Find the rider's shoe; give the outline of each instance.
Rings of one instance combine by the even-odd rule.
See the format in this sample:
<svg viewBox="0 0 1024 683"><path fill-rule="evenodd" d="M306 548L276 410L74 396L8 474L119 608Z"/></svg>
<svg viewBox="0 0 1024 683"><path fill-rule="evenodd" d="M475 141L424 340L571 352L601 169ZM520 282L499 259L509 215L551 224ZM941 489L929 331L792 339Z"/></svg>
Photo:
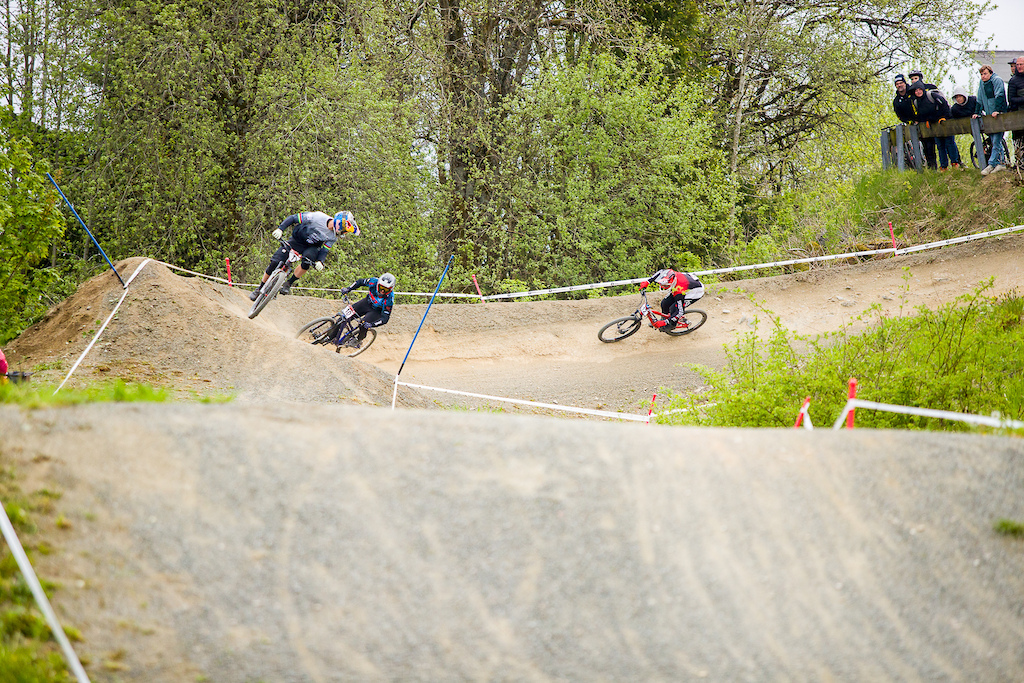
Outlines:
<svg viewBox="0 0 1024 683"><path fill-rule="evenodd" d="M279 294L286 295L290 294L291 288L291 282L286 282L279 291Z"/></svg>
<svg viewBox="0 0 1024 683"><path fill-rule="evenodd" d="M256 301L257 297L258 298L260 291L259 287L255 289L250 293L249 297L251 301Z"/></svg>

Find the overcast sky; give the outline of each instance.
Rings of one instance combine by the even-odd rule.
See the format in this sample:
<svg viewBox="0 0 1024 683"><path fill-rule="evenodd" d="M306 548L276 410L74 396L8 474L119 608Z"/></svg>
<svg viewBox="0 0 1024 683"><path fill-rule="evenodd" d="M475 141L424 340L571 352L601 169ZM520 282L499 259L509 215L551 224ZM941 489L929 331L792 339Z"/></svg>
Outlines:
<svg viewBox="0 0 1024 683"><path fill-rule="evenodd" d="M976 47L982 45L987 38L991 36L990 49L1018 51L1020 55L1024 55L1024 0L999 0L998 7L985 14L980 21L976 35ZM967 67L963 66L954 68L944 84L947 92L951 92L953 84L965 85L971 93L976 88L979 80L976 63Z"/></svg>
<svg viewBox="0 0 1024 683"><path fill-rule="evenodd" d="M986 13L979 23L978 38L982 40L989 35L993 36L992 48L1000 50L1020 50L1024 53L1024 0L1000 0L996 9Z"/></svg>

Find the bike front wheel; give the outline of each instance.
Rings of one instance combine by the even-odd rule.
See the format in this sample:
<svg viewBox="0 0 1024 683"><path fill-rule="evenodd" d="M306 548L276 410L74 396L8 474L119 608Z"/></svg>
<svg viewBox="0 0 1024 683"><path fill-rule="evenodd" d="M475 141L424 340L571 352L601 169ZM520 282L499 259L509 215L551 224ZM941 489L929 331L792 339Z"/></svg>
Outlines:
<svg viewBox="0 0 1024 683"><path fill-rule="evenodd" d="M694 331L703 325L707 319L707 315L705 311L698 309L687 309L682 317L681 316L676 327L667 333L672 336L680 336L688 334Z"/></svg>
<svg viewBox="0 0 1024 683"><path fill-rule="evenodd" d="M279 270L273 274L263 286L260 294L255 301L248 316L251 319L255 318L277 294L283 286L286 278L286 272Z"/></svg>
<svg viewBox="0 0 1024 683"><path fill-rule="evenodd" d="M637 332L640 328L642 323L642 319L635 315L618 319L607 324L599 330L598 335L599 340L606 343L612 343L626 338Z"/></svg>
<svg viewBox="0 0 1024 683"><path fill-rule="evenodd" d="M361 345L357 348L343 344L335 350L339 353L347 353L347 357L354 357L364 352L373 344L377 337L377 329L371 328L367 330L366 337L361 341ZM354 338L354 333L349 338Z"/></svg>
<svg viewBox="0 0 1024 683"><path fill-rule="evenodd" d="M296 333L296 338L308 343L316 345L322 345L328 343L331 339L334 328L335 320L333 316L328 316L315 319L304 326Z"/></svg>

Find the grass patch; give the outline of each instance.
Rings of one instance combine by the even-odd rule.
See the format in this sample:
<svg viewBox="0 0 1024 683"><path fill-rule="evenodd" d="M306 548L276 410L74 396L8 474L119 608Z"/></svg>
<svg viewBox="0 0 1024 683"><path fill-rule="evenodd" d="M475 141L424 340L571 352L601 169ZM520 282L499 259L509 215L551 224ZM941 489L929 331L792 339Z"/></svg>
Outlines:
<svg viewBox="0 0 1024 683"><path fill-rule="evenodd" d="M922 307L912 314L882 315L880 307L874 307L839 332L815 337L800 336L782 326L777 316L761 306L754 328L726 349L727 366L720 372L701 366L689 366L701 375L710 389L699 396L670 395L668 408L686 411L658 418L662 423L751 427L791 427L806 395L812 397L809 412L815 425L831 425L845 403L848 378L858 378L858 398L877 402L1007 418L1024 422L1024 359L1018 350L1024 347L1024 300L1016 292L1000 297L985 296L991 281L934 312ZM857 413L857 424L862 427L962 431L983 429L962 422L866 410ZM760 334L763 315L772 326L768 334ZM866 331L853 333L854 323L870 325Z"/></svg>
<svg viewBox="0 0 1024 683"><path fill-rule="evenodd" d="M994 525L994 529L997 533L1008 536L1019 538L1024 538L1024 523L1017 521L1006 519L999 519Z"/></svg>
<svg viewBox="0 0 1024 683"><path fill-rule="evenodd" d="M46 682L51 683L72 680L48 625L36 606L31 592L6 542L0 545L0 681L24 683ZM0 473L0 497L31 561L41 544L32 542L38 527L34 517L52 512L53 502L60 494L46 488L26 496L17 485L15 471L5 467ZM50 596L60 587L56 584L39 577L45 593ZM73 640L81 640L80 631L66 626L65 631Z"/></svg>
<svg viewBox="0 0 1024 683"><path fill-rule="evenodd" d="M46 384L24 383L0 385L0 403L9 403L31 408L105 402L164 402L170 400L167 390L140 383L127 383L117 380L99 383L82 388L65 388L54 394L56 387Z"/></svg>

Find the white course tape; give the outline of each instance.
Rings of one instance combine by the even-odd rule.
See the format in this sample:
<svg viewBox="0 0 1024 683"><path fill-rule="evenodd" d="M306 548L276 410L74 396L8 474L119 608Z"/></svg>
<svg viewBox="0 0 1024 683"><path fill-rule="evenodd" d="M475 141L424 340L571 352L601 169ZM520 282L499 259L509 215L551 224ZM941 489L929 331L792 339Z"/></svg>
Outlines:
<svg viewBox="0 0 1024 683"><path fill-rule="evenodd" d="M89 679L52 608L5 510L0 501L0 529L32 593L50 628L54 638L58 641L66 660L78 683L89 683Z"/></svg>
<svg viewBox="0 0 1024 683"><path fill-rule="evenodd" d="M140 264L124 286L124 290L120 299L106 320L97 332L92 340L73 366L59 386L55 389L54 394L58 393L91 350L116 313L128 294L128 287L144 266L152 261L147 258Z"/></svg>
<svg viewBox="0 0 1024 683"><path fill-rule="evenodd" d="M932 249L1024 230L1024 226L1015 226L996 230L934 242L902 249L889 248L812 257L716 269L692 271L697 275L726 274L793 265L887 254L897 255ZM638 284L648 278L635 278L633 279L556 288L492 295L482 297L486 300L504 299L601 288L623 285Z"/></svg>
<svg viewBox="0 0 1024 683"><path fill-rule="evenodd" d="M414 388L453 394L501 402L534 406L549 409L590 415L642 422L649 422L649 417L645 416L581 408L529 401L474 393L440 388L397 381L395 382L396 392L398 385Z"/></svg>
<svg viewBox="0 0 1024 683"><path fill-rule="evenodd" d="M833 426L833 430L840 430L849 412L857 408L862 408L941 419L962 421L970 423L999 428L1020 429L1024 428L1024 422L1014 420L940 410L879 403L861 399L849 399Z"/></svg>
<svg viewBox="0 0 1024 683"><path fill-rule="evenodd" d="M1007 234L1024 230L1024 226L1015 226L1006 228L899 249L888 248L829 255L715 269L692 271L697 275L727 274L794 265L887 254L896 256ZM605 288L617 286L637 284L648 278L635 278L630 279L561 287L481 296L475 294L457 293L436 293L437 297L480 299L484 301L516 298ZM161 261L167 267L197 276L232 285L247 288L256 288L258 284L246 283L230 283L225 279L192 271ZM294 286L293 290L304 290L312 292L340 292L341 289ZM430 292L401 292L395 291L395 295L414 296L431 296L435 294Z"/></svg>

